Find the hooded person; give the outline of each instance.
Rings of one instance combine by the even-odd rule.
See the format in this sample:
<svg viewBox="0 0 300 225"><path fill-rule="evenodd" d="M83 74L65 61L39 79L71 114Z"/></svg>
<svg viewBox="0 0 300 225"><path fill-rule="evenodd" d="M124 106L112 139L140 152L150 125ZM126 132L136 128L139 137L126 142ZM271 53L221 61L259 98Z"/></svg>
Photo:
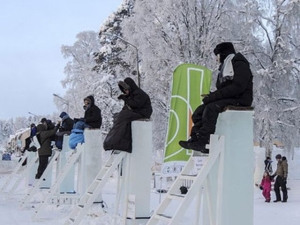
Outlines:
<svg viewBox="0 0 300 225"><path fill-rule="evenodd" d="M142 89L137 86L133 79L128 77L123 81L119 81L118 85L122 93L117 99L124 101L124 105L122 109L115 117L114 123L112 128L109 132L104 141L103 146L105 150L120 150L132 153L132 146L131 123L132 121L144 118L149 119L152 114L152 110L151 101L149 95L145 93Z"/></svg>
<svg viewBox="0 0 300 225"><path fill-rule="evenodd" d="M36 179L40 179L48 164L48 159L52 154L52 148L51 144L52 140L60 125L60 123L59 123L51 130L49 130L46 123L42 123L44 124L39 124L37 127L37 134L39 138L40 146L38 149L39 163L36 176L35 177Z"/></svg>
<svg viewBox="0 0 300 225"><path fill-rule="evenodd" d="M74 121L69 116L66 112L60 112L62 113L58 116L62 119L61 121L61 125L59 129L59 132L56 133L55 140L55 145L58 149L62 149L63 143L64 135L70 135L74 125Z"/></svg>
<svg viewBox="0 0 300 225"><path fill-rule="evenodd" d="M102 120L101 111L98 106L95 105L95 101L93 96L91 95L84 98L84 105L83 107L85 111L84 116L84 118L83 118L86 125L86 128L96 128L100 129L100 128L102 124Z"/></svg>
<svg viewBox="0 0 300 225"><path fill-rule="evenodd" d="M210 135L215 132L218 115L223 111L225 107L229 105L236 106L251 106L253 99L253 77L249 63L245 57L240 53L236 53L233 44L230 42L222 42L215 47L214 52L220 64L218 76L216 82L216 90L208 94L203 96L202 104L197 108L192 115L193 126L190 135L190 139L186 141L179 141L180 146L185 149L190 149L208 154L209 150L205 146L209 143Z"/></svg>
<svg viewBox="0 0 300 225"><path fill-rule="evenodd" d="M62 112L59 116L62 120L61 121L61 127L59 129L60 132L69 131L69 132L73 129L74 123L74 122L66 112Z"/></svg>

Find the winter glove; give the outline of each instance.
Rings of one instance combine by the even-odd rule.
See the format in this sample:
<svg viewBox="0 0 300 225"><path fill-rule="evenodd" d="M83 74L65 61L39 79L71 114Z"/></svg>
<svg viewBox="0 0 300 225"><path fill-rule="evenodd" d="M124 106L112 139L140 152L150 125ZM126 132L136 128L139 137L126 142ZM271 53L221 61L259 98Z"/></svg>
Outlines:
<svg viewBox="0 0 300 225"><path fill-rule="evenodd" d="M260 186L260 190L263 190L263 188L264 187Z"/></svg>
<svg viewBox="0 0 300 225"><path fill-rule="evenodd" d="M120 100L124 100L124 102L126 98L127 100L127 96L123 94L119 95L118 98Z"/></svg>
<svg viewBox="0 0 300 225"><path fill-rule="evenodd" d="M270 175L270 180L273 181L274 181L275 175Z"/></svg>
<svg viewBox="0 0 300 225"><path fill-rule="evenodd" d="M203 98L202 102L206 105L210 103L218 100L222 98L218 92L213 92L207 95L207 96Z"/></svg>

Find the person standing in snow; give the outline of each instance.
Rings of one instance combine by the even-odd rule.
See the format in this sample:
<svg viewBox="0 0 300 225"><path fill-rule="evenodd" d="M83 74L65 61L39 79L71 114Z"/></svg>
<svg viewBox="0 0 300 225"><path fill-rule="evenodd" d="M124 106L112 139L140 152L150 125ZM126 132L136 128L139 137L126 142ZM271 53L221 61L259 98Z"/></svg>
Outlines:
<svg viewBox="0 0 300 225"><path fill-rule="evenodd" d="M260 185L260 188L263 192L262 193L265 198L265 202L268 202L269 203L271 199L271 184L272 180L268 172L265 172Z"/></svg>
<svg viewBox="0 0 300 225"><path fill-rule="evenodd" d="M271 176L274 177L276 176L275 184L274 185L274 189L276 196L276 200L273 201L275 202L280 202L281 200L280 187L283 194L282 202L287 202L288 196L287 188L286 187L288 172L288 164L286 158L287 157L283 157L279 154L278 153L275 157L278 163L277 162L277 167L276 172Z"/></svg>
<svg viewBox="0 0 300 225"><path fill-rule="evenodd" d="M192 116L193 126L191 130L190 139L186 141L179 141L180 146L185 149L190 149L204 153L209 153L209 150L205 147L209 142L210 135L215 132L218 115L223 111L225 107L229 105L238 106L251 106L253 99L253 77L249 63L245 57L240 53L236 53L233 44L230 42L224 42L217 45L214 50L217 60L220 64L218 76L216 84L217 90L208 94L203 96L202 104L195 110Z"/></svg>

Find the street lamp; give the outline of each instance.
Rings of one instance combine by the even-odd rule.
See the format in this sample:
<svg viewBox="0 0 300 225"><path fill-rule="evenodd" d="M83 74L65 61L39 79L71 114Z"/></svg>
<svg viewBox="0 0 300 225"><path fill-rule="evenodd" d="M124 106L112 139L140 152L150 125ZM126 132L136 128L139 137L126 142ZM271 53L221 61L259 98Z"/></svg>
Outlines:
<svg viewBox="0 0 300 225"><path fill-rule="evenodd" d="M27 113L30 114L34 116L39 117L35 114L30 112Z"/></svg>
<svg viewBox="0 0 300 225"><path fill-rule="evenodd" d="M120 36L114 34L110 36L115 37L119 39L125 43L129 45L135 49L136 51L136 65L138 80L138 87L140 87L140 79L139 64L139 59L138 48L136 46L120 37Z"/></svg>
<svg viewBox="0 0 300 225"><path fill-rule="evenodd" d="M33 119L34 117L34 121L38 121L39 120L39 116L31 112L28 112L28 114L30 114L34 116Z"/></svg>
<svg viewBox="0 0 300 225"><path fill-rule="evenodd" d="M69 114L69 101L68 101L60 96L54 93L53 92L53 96L58 98L62 100L64 104L65 103L67 106L67 111Z"/></svg>

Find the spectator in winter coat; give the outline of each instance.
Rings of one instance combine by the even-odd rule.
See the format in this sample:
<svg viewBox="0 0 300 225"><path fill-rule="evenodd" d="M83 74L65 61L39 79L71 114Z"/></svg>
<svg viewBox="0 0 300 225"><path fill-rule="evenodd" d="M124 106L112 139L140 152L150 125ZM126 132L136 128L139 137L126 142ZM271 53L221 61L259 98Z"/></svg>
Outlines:
<svg viewBox="0 0 300 225"><path fill-rule="evenodd" d="M81 120L80 120L76 122L74 126L74 129L72 129L70 136L69 142L69 146L71 149L75 149L78 143L84 143L84 133L85 123Z"/></svg>
<svg viewBox="0 0 300 225"><path fill-rule="evenodd" d="M37 129L36 125L33 123L30 125L30 130L31 128L30 133L30 138L31 138L36 135Z"/></svg>
<svg viewBox="0 0 300 225"><path fill-rule="evenodd" d="M61 127L59 128L59 132L69 131L70 132L73 128L74 123L73 121L66 112L62 112L59 117L62 119L61 123Z"/></svg>
<svg viewBox="0 0 300 225"><path fill-rule="evenodd" d="M22 153L23 153L30 148L30 145L32 141L32 138L36 135L37 129L36 125L33 122L30 126L30 135L29 137L25 139L25 145L22 151Z"/></svg>
<svg viewBox="0 0 300 225"><path fill-rule="evenodd" d="M277 162L277 167L276 171L272 176L272 178L276 176L277 176L275 181L274 188L275 193L276 197L276 201L275 199L274 202L280 202L281 200L280 187L283 194L282 202L287 202L288 196L286 185L287 181L288 171L288 164L286 158L287 157L283 157L279 154L277 154L276 157L275 157L278 163Z"/></svg>
<svg viewBox="0 0 300 225"><path fill-rule="evenodd" d="M59 123L51 130L47 130L47 126L46 123L42 123L44 124L39 124L37 127L37 134L39 137L40 146L42 146L38 149L39 161L39 165L37 171L37 173L35 177L36 179L40 179L48 164L48 159L52 154L52 149L51 142L60 125L60 123Z"/></svg>
<svg viewBox="0 0 300 225"><path fill-rule="evenodd" d="M264 191L262 193L265 198L265 202L270 202L271 198L271 193L270 195L271 189L271 184L272 180L269 174L267 173L269 172L264 172L264 175L260 185L260 189Z"/></svg>
<svg viewBox="0 0 300 225"><path fill-rule="evenodd" d="M179 144L182 148L195 150L204 153L209 153L209 150L205 147L209 142L210 134L215 133L216 124L219 113L221 113L225 107L229 105L238 106L251 106L253 99L253 76L247 59L240 53L236 53L233 44L229 42L224 42L217 45L214 52L220 64L218 77L217 79L216 86L217 90L208 94L203 96L202 104L195 110L192 116L193 126L191 130L190 139L187 141L180 141Z"/></svg>
<svg viewBox="0 0 300 225"><path fill-rule="evenodd" d="M115 116L114 124L104 141L103 146L105 150L120 150L132 153L131 122L139 119L145 118L149 119L152 113L152 108L150 99L148 95L143 90L138 87L134 81L130 78L126 78L125 80L118 83L119 87L123 94L122 94L117 98L124 101L124 106L120 112Z"/></svg>
<svg viewBox="0 0 300 225"><path fill-rule="evenodd" d="M73 128L74 121L73 123L73 121L66 112L62 112L59 117L62 119L60 129L59 127L59 132L56 133L55 140L55 145L58 149L62 149L63 143L64 134L65 135L70 135Z"/></svg>
<svg viewBox="0 0 300 225"><path fill-rule="evenodd" d="M85 111L84 116L84 121L86 125L86 128L98 128L98 130L101 126L102 122L101 110L95 105L95 101L93 96L91 95L84 98L84 105L83 107Z"/></svg>

